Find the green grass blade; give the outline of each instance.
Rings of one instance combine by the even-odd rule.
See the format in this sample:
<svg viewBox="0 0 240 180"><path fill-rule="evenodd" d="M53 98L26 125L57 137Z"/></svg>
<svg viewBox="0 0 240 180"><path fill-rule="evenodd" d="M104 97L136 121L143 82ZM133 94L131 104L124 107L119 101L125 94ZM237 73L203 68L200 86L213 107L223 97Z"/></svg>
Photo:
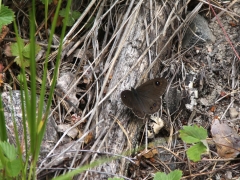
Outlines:
<svg viewBox="0 0 240 180"><path fill-rule="evenodd" d="M56 60L55 67L56 67L54 70L52 83L50 89L49 97L47 103L46 111L44 116L41 120L39 116L38 119L38 130L39 134L38 136L41 140L43 137L46 124L46 120L47 120L50 109L51 103L52 105L52 99L57 79L58 72L61 60L60 62L60 59L62 50L62 46L63 40L65 34L66 28L66 24L64 24L62 30L60 39L60 43ZM52 42L53 34L56 26L57 18L59 13L61 1L59 1L58 4L54 18L53 23L51 30L49 41L48 45L52 44L49 42ZM43 81L41 89L41 97L44 95L45 91L46 87L45 89L46 75L48 73L44 73ZM71 1L68 1L67 6L67 8L70 12ZM44 68L44 72L47 72L47 60L46 58L46 63ZM49 47L49 53L50 51L50 46ZM41 101L42 97L41 99L40 97L40 103ZM38 105L41 106L41 105L43 104ZM68 19L68 14L67 17Z"/></svg>
<svg viewBox="0 0 240 180"><path fill-rule="evenodd" d="M38 144L36 135L37 133L36 111L36 63L35 56L36 58L35 43L35 18L35 0L33 0L32 3L32 8L30 11L30 45L31 43L30 50L30 70L31 74L30 78L31 100L31 104L28 108L27 106L27 111L30 111L30 117L28 117L28 122L31 121L31 130L34 135L33 136L34 139L31 139L31 148L33 156L33 159L38 159L38 155L36 152L35 148L41 144Z"/></svg>
<svg viewBox="0 0 240 180"><path fill-rule="evenodd" d="M0 141L7 141L7 134L5 120L4 115L4 111L2 101L2 93L0 93Z"/></svg>

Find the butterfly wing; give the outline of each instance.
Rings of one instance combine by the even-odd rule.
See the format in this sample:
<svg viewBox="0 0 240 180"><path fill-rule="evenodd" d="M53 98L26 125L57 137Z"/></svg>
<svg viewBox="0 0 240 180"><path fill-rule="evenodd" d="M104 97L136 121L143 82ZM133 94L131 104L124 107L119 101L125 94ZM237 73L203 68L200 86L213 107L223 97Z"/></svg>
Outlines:
<svg viewBox="0 0 240 180"><path fill-rule="evenodd" d="M163 78L157 78L148 81L139 86L135 91L136 91L138 100L141 107L142 110L143 108L144 113L148 114L152 114L156 112L160 109L161 103L160 95L161 96L162 96L166 89L167 85L167 80Z"/></svg>
<svg viewBox="0 0 240 180"><path fill-rule="evenodd" d="M144 118L146 113L147 114L152 114L156 112L160 109L161 103L160 95L161 96L165 92L167 85L167 80L163 78L158 78L147 81L140 86L138 88L130 90L126 90L121 93L121 98L124 104L130 108L131 110L132 108L133 113L140 118Z"/></svg>
<svg viewBox="0 0 240 180"><path fill-rule="evenodd" d="M137 97L135 96L133 91L127 90L126 90L121 93L121 98L124 104L131 109L132 109L133 113L140 118L144 118L145 116L145 114L141 107L141 106L138 101Z"/></svg>
<svg viewBox="0 0 240 180"><path fill-rule="evenodd" d="M146 114L145 113L144 111L140 110L138 109L140 108L135 108L135 106L132 110L133 113L138 117L142 119L144 118Z"/></svg>

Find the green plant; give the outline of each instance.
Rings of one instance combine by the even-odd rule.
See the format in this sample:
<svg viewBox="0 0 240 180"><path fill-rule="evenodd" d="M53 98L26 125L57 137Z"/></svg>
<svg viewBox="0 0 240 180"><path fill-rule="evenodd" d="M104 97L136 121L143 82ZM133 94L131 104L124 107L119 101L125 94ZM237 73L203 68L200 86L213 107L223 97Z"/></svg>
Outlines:
<svg viewBox="0 0 240 180"><path fill-rule="evenodd" d="M13 56L15 56L17 57L13 60L22 68L29 67L30 65L30 52L32 44L30 43L24 46L24 43L22 39L20 38L19 37L19 42L17 43L12 43L11 46L11 52ZM37 48L35 48L35 54L37 54L41 49L41 47L39 45L35 44L33 45ZM22 54L22 59L20 59L20 54ZM17 46L20 45L20 47Z"/></svg>
<svg viewBox="0 0 240 180"><path fill-rule="evenodd" d="M108 180L125 180L123 178L119 178L116 177L112 178L108 178Z"/></svg>
<svg viewBox="0 0 240 180"><path fill-rule="evenodd" d="M36 98L36 65L35 56L39 49L35 41L35 24L36 20L35 16L36 8L35 0L33 0L31 6L29 13L30 25L30 42L25 46L19 35L17 26L14 20L14 26L17 42L12 47L12 53L17 56L16 62L20 65L21 73L20 77L21 81L20 90L21 88L21 99L23 127L24 131L24 146L20 145L19 137L14 116L12 117L14 126L16 141L16 147L6 142L7 138L2 101L0 96L0 143L0 175L1 179L26 179L36 179L36 166L39 155L41 144L45 131L46 124L52 101L53 94L56 83L58 71L60 64L60 57L62 50L63 39L66 31L66 23L63 24L58 52L55 63L55 67L52 81L48 96L47 102L44 102L46 94L47 75L48 59L50 52L54 31L55 33L56 24L62 1L60 0L58 2L51 27L46 55L43 71L42 84L39 99ZM28 65L30 68L30 87L28 87L25 69ZM45 19L48 19L48 6L46 2L45 7ZM67 5L66 9L70 10L71 1L67 1ZM25 155L20 147L25 147ZM29 134L30 144L27 140L28 134ZM44 104L47 103L45 110L44 108ZM1 24L0 25L5 24L0 20ZM68 18L68 14L66 14L66 18ZM7 152L11 149L11 153Z"/></svg>
<svg viewBox="0 0 240 180"><path fill-rule="evenodd" d="M0 173L0 178L3 179L4 179L3 174L5 174L9 177L15 177L20 173L21 167L21 163L20 156L18 156L18 153L16 148L12 145L7 142L4 142L0 141L0 152L1 150L0 157L1 161L0 162L0 169L1 169L3 173L1 175Z"/></svg>
<svg viewBox="0 0 240 180"><path fill-rule="evenodd" d="M162 172L157 172L155 175L153 180L180 180L182 176L182 171L178 170L175 170L173 171L168 174L166 174Z"/></svg>
<svg viewBox="0 0 240 180"><path fill-rule="evenodd" d="M184 129L180 130L180 136L182 140L186 143L190 143L193 144L187 151L187 155L189 159L195 162L199 161L201 159L201 155L206 152L207 152L208 147L206 141L207 136L207 132L203 127L199 127L196 125L192 125L194 126L183 126L183 128Z"/></svg>
<svg viewBox="0 0 240 180"><path fill-rule="evenodd" d="M0 34L2 30L2 27L9 24L13 22L15 16L14 15L13 11L7 7L3 5L2 6L0 2Z"/></svg>
<svg viewBox="0 0 240 180"><path fill-rule="evenodd" d="M64 18L63 21L64 24L65 22L67 26L72 26L76 20L80 17L81 13L77 11L69 11L65 8L61 10L59 14L60 16ZM67 20L66 17L67 13L69 17L68 18Z"/></svg>

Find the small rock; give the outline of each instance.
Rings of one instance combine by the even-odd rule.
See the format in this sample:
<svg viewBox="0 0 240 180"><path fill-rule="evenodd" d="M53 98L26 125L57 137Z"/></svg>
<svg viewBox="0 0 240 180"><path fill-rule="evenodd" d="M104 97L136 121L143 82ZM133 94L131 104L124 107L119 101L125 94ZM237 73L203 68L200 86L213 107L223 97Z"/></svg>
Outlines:
<svg viewBox="0 0 240 180"><path fill-rule="evenodd" d="M237 117L239 113L238 112L236 109L237 108L230 108L229 111L231 119L236 118Z"/></svg>
<svg viewBox="0 0 240 180"><path fill-rule="evenodd" d="M208 22L200 15L198 13L190 24L187 30L185 36L184 34L183 43L182 41L183 48L186 48L191 46L195 44L195 43L200 44L207 42L209 43L217 41L216 40L216 38L212 33L208 26Z"/></svg>
<svg viewBox="0 0 240 180"><path fill-rule="evenodd" d="M12 115L14 115L14 121L16 122L16 126L18 130L19 139L21 140L24 139L23 122L22 118L23 114L22 115L21 99L21 95L20 91L16 90L15 90L10 93L11 92L3 92L1 95L4 108L4 112L5 120L7 128L8 138L10 143L16 145L16 140L14 130L13 119ZM45 134L42 142L40 152L39 161L40 163L52 149L55 145L58 140L58 136L56 131L55 128L55 121L53 117L49 117L47 122ZM30 139L28 136L28 140L30 141Z"/></svg>
<svg viewBox="0 0 240 180"><path fill-rule="evenodd" d="M166 105L166 106L169 110L170 114L172 114L178 110L180 106L181 100L182 100L181 93L177 88L170 88L168 92L168 93L165 94L164 99L164 105Z"/></svg>

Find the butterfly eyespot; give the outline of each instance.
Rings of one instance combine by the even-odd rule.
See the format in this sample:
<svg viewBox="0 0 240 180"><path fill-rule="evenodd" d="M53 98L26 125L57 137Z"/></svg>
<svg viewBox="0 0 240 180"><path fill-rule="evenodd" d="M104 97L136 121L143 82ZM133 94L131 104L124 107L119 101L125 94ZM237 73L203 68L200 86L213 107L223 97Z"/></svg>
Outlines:
<svg viewBox="0 0 240 180"><path fill-rule="evenodd" d="M150 110L153 110L153 107L150 107Z"/></svg>
<svg viewBox="0 0 240 180"><path fill-rule="evenodd" d="M156 86L159 86L160 84L159 80L158 82L157 80L155 83Z"/></svg>
<svg viewBox="0 0 240 180"><path fill-rule="evenodd" d="M155 102L153 105L155 108L157 106Z"/></svg>

